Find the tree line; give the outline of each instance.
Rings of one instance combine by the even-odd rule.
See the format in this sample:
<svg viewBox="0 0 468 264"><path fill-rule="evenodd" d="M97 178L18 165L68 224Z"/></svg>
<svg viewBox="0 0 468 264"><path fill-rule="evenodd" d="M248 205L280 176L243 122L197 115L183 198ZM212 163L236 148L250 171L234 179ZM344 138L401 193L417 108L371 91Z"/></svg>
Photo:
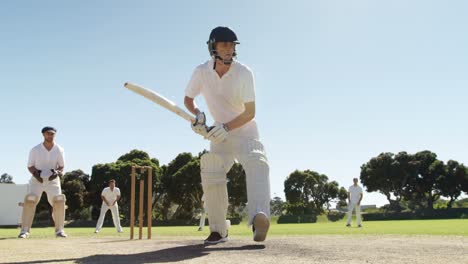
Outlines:
<svg viewBox="0 0 468 264"><path fill-rule="evenodd" d="M194 156L190 153L181 153L166 165L160 165L159 160L151 157L145 152L140 150L133 150L121 156L114 162L94 165L90 175L78 170L67 172L62 179L62 189L67 198L67 220L97 218L102 201L100 195L103 188L107 187L110 179L115 179L122 194L119 207L124 224L128 220L130 205L130 175L132 165L151 166L153 183L152 219L166 221L174 219L195 219L202 206L201 198L203 194L200 173L200 157L205 151ZM448 197L447 206L450 208L463 192L468 193L468 168L457 161L450 160L446 163L437 159L436 154L429 151L422 151L415 154L403 152L396 154L386 152L374 157L361 166L360 180L367 192L379 192L385 195L389 202L387 209L398 211L408 208L412 210L432 208L441 196ZM347 190L335 181L331 181L327 175L310 170L295 170L284 180L285 201L275 196L271 201L272 215L292 214L293 215L330 213L330 207L335 204L339 207L347 207ZM245 173L240 164L235 164L228 173L229 217L238 218L245 214L247 199ZM37 209L38 217L50 218L50 209L44 194ZM12 177L6 173L0 176L0 183L13 183ZM141 175L137 169L137 180L141 177L146 180L146 174ZM138 199L140 190L137 183L136 198ZM135 210L139 210L137 202Z"/></svg>
<svg viewBox="0 0 468 264"><path fill-rule="evenodd" d="M437 158L436 154L430 151L422 151L414 154L410 154L406 152L400 152L396 154L388 152L380 154L361 166L360 181L366 187L368 192L379 192L386 196L389 204L387 209L394 211L400 211L405 209L414 210L434 209L434 203L442 197L448 197L447 208L451 208L456 200L464 193L468 194L468 168L462 164L454 160L450 160L445 163Z"/></svg>

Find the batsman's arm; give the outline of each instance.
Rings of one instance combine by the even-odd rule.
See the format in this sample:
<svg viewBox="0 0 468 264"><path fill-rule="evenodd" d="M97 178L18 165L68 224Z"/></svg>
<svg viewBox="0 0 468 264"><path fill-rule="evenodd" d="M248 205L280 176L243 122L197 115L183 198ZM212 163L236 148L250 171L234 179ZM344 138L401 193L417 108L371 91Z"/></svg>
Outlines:
<svg viewBox="0 0 468 264"><path fill-rule="evenodd" d="M196 105L194 98L193 98L186 96L185 96L184 100L184 104L185 106L192 114L197 115L200 111Z"/></svg>
<svg viewBox="0 0 468 264"><path fill-rule="evenodd" d="M255 115L255 102L249 102L244 104L245 109L244 112L232 120L226 123L225 124L225 128L229 131L241 127L253 119L254 119Z"/></svg>

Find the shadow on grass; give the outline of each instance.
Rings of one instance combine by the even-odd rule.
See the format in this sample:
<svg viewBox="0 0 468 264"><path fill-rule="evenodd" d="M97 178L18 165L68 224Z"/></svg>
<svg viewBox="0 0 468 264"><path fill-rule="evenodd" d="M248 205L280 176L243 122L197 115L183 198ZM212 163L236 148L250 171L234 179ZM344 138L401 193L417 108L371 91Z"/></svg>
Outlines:
<svg viewBox="0 0 468 264"><path fill-rule="evenodd" d="M108 255L102 254L89 256L81 258L61 259L40 260L36 261L16 262L17 263L58 263L68 261L72 261L76 263L133 263L137 264L150 263L157 263L174 262L192 259L202 257L217 251L233 251L256 250L261 250L265 249L265 245L250 245L230 247L229 246L219 247L211 247L200 244L195 245L189 245L163 249L155 251L124 255Z"/></svg>
<svg viewBox="0 0 468 264"><path fill-rule="evenodd" d="M0 240L14 239L18 239L18 237L16 236L12 236L10 237L6 237L0 238Z"/></svg>

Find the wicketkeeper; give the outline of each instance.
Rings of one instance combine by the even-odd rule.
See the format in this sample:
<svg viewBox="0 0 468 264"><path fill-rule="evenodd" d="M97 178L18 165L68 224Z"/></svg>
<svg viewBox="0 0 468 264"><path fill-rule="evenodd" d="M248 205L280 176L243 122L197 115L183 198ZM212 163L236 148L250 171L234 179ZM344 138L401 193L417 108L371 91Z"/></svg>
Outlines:
<svg viewBox="0 0 468 264"><path fill-rule="evenodd" d="M62 193L60 179L63 175L64 163L64 152L63 148L54 142L55 135L57 130L52 127L44 127L41 131L45 140L40 144L36 146L30 151L28 165L28 169L32 175L29 184L28 193L25 198L23 205L22 218L22 224L21 231L18 237L23 238L29 237L37 203L38 203L43 192L46 192L48 201L53 208L53 213L52 217L55 225L55 235L58 237L67 237L64 231L65 211L65 204L66 198Z"/></svg>

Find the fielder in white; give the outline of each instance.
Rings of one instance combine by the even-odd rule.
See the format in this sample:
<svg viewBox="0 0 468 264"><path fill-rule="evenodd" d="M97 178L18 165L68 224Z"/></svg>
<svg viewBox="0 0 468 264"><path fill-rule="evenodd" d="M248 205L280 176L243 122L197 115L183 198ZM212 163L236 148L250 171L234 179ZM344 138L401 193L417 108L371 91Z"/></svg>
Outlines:
<svg viewBox="0 0 468 264"><path fill-rule="evenodd" d="M362 227L361 222L360 204L363 197L363 192L362 188L358 185L358 180L357 178L353 178L353 182L354 184L349 187L348 192L348 212L347 227L351 227L352 215L354 208L356 212L356 222L358 226L358 227Z"/></svg>
<svg viewBox="0 0 468 264"><path fill-rule="evenodd" d="M102 228L106 212L110 209L112 216L114 225L117 230L117 232L122 233L123 231L120 222L119 212L118 205L117 201L121 198L121 193L119 188L115 186L115 179L110 179L108 187L104 188L101 194L102 204L99 218L97 224L96 228L95 233L98 233Z"/></svg>
<svg viewBox="0 0 468 264"><path fill-rule="evenodd" d="M205 199L205 204L209 219L210 235L204 242L212 244L228 241L228 225L226 218L228 205L227 180L226 174L237 160L243 167L246 173L249 217L249 225L252 225L254 241L264 241L269 228L270 204L269 166L263 145L260 141L255 116L255 97L254 80L252 72L248 67L235 60L236 54L235 45L239 44L236 34L230 29L226 27L217 27L211 31L207 44L212 59L196 67L185 92L184 104L189 111L196 115L196 122L191 126L194 131L211 141L210 151L201 157L201 178ZM215 122L213 128L206 134L205 114L197 108L194 99L197 95L202 95Z"/></svg>
<svg viewBox="0 0 468 264"><path fill-rule="evenodd" d="M44 139L43 143L36 146L30 151L28 163L28 169L32 175L29 184L29 189L23 204L22 219L22 224L21 231L18 237L23 238L29 237L37 203L38 203L43 192L46 192L49 204L53 207L53 212L52 216L55 226L55 233L57 237L67 237L64 231L65 211L65 205L66 197L62 194L60 178L63 174L64 164L64 152L63 148L54 142L56 129L52 127L43 127L42 132Z"/></svg>

